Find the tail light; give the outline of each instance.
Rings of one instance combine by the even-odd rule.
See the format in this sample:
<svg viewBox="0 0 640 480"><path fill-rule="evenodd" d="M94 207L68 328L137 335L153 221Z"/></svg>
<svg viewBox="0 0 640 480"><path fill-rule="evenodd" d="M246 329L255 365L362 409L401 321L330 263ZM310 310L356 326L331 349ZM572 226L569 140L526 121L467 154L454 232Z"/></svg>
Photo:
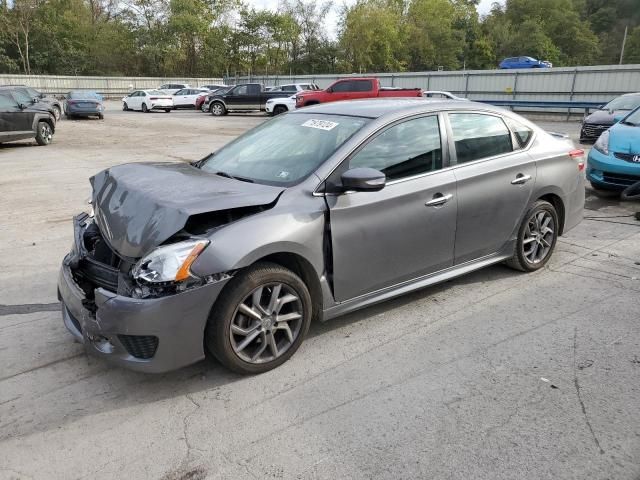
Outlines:
<svg viewBox="0 0 640 480"><path fill-rule="evenodd" d="M574 159L578 162L578 169L579 171L583 171L585 167L585 165L584 158L585 154L584 150L580 149L574 149L569 152L569 156Z"/></svg>
<svg viewBox="0 0 640 480"><path fill-rule="evenodd" d="M74 100L67 100L67 104L71 104L72 105L76 103L76 101Z"/></svg>

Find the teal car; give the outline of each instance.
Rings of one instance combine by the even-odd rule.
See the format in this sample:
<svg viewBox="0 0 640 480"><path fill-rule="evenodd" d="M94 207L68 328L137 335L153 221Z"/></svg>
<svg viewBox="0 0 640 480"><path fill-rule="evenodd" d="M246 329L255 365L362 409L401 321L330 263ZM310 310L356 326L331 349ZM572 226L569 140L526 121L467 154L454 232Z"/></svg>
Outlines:
<svg viewBox="0 0 640 480"><path fill-rule="evenodd" d="M595 189L616 190L621 191L640 181L640 108L637 108L622 118L610 128L602 133L589 153L587 168L587 178Z"/></svg>

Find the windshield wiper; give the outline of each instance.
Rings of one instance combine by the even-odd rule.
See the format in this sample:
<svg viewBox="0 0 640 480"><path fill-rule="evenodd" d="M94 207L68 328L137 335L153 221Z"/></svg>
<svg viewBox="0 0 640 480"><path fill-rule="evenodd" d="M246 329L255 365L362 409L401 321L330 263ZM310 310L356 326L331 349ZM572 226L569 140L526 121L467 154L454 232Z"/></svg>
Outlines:
<svg viewBox="0 0 640 480"><path fill-rule="evenodd" d="M232 179L249 183L254 183L254 180L248 178L236 176L230 174L226 172L220 171L218 171L217 173L216 171L216 175L231 179Z"/></svg>
<svg viewBox="0 0 640 480"><path fill-rule="evenodd" d="M633 122L627 121L622 121L619 123L626 125L632 126L635 127L639 125Z"/></svg>

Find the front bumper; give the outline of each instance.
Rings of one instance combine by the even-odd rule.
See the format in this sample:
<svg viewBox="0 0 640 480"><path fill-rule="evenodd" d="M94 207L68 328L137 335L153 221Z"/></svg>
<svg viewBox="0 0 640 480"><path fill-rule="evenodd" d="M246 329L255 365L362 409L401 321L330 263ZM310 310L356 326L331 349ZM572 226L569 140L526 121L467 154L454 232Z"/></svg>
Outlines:
<svg viewBox="0 0 640 480"><path fill-rule="evenodd" d="M100 287L93 289L94 298L90 301L84 291L75 280L72 269L74 255L83 249L76 246L75 251L65 257L58 277L58 296L62 304L62 313L64 324L74 337L84 345L88 353L104 358L110 362L133 370L157 373L173 370L196 362L204 358L204 332L212 306L227 282L228 278L167 296L141 299L124 296ZM76 245L78 237L76 230Z"/></svg>
<svg viewBox="0 0 640 480"><path fill-rule="evenodd" d="M273 113L273 111L275 104L271 103L266 103L265 106L265 111L268 113Z"/></svg>
<svg viewBox="0 0 640 480"><path fill-rule="evenodd" d="M587 171L586 176L589 181L600 187L615 190L623 190L633 184L640 181L640 165L615 158L612 153L606 155L592 148L589 153L587 164Z"/></svg>

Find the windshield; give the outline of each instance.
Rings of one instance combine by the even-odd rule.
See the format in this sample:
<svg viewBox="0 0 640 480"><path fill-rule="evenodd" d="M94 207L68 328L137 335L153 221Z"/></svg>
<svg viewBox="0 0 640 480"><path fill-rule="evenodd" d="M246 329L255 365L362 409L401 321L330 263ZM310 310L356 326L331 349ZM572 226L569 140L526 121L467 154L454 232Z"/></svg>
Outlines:
<svg viewBox="0 0 640 480"><path fill-rule="evenodd" d="M639 106L640 106L640 95L631 95L627 96L622 96L615 99L608 103L603 109L611 111L622 110L633 110Z"/></svg>
<svg viewBox="0 0 640 480"><path fill-rule="evenodd" d="M35 98L35 97L31 96L26 89L14 89L13 92L14 96L19 103L24 104L29 104L33 102Z"/></svg>
<svg viewBox="0 0 640 480"><path fill-rule="evenodd" d="M244 134L204 161L200 168L206 171L259 183L282 186L293 185L306 177L319 167L323 162L355 133L367 123L369 119L348 116L313 114L294 114L279 116Z"/></svg>
<svg viewBox="0 0 640 480"><path fill-rule="evenodd" d="M626 117L621 123L625 124L626 125L636 126L640 126L640 108L639 108L633 112Z"/></svg>

